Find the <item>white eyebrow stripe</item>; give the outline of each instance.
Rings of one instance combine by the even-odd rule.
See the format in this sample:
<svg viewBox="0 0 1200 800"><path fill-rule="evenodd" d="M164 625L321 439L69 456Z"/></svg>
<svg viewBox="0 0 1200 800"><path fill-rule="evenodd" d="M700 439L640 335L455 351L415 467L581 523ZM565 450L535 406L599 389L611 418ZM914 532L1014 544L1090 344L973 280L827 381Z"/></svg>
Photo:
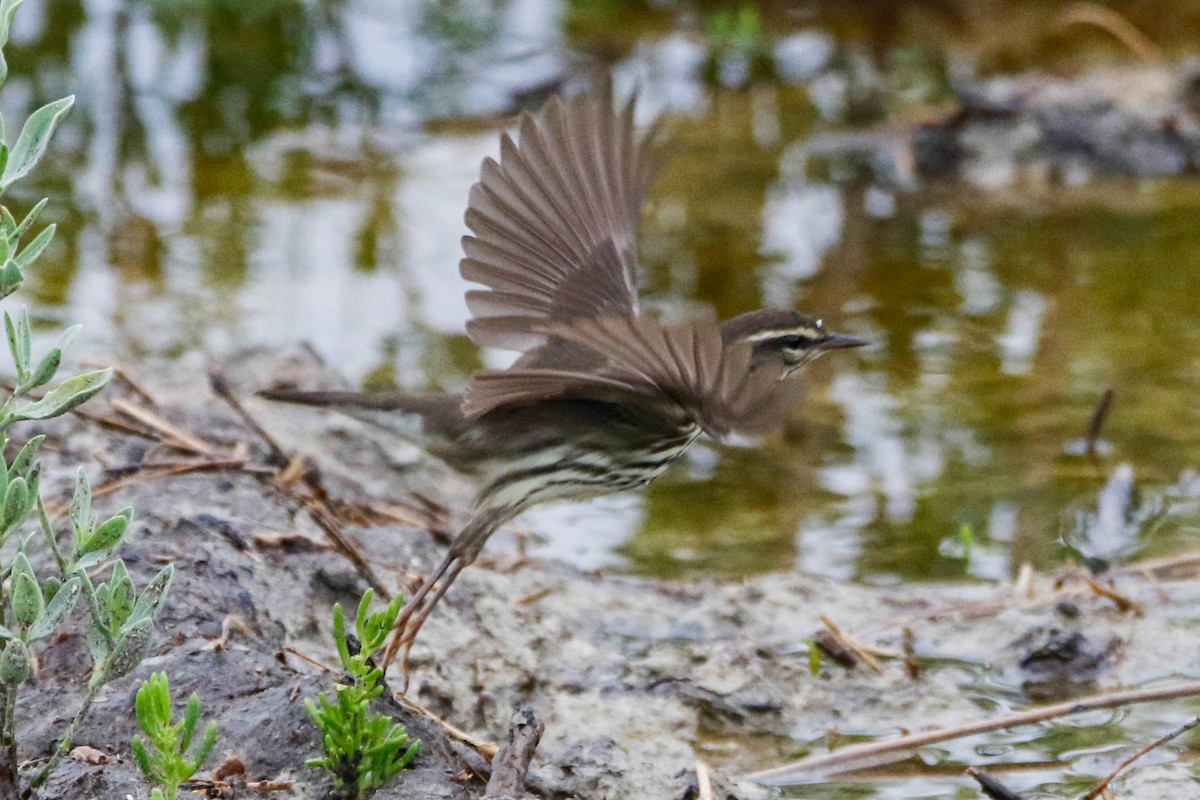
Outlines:
<svg viewBox="0 0 1200 800"><path fill-rule="evenodd" d="M788 336L798 336L806 338L815 338L815 335L820 333L820 330L815 331L810 328L799 329L795 328L784 328L758 332L746 338L744 341L755 342Z"/></svg>

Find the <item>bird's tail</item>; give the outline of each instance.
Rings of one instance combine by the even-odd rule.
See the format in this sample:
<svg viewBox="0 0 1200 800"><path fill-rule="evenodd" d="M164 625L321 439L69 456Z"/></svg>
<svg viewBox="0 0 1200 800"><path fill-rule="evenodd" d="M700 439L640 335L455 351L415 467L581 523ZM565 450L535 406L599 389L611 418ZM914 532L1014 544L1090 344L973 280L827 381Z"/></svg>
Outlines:
<svg viewBox="0 0 1200 800"><path fill-rule="evenodd" d="M288 390L265 390L257 392L258 396L274 401L314 407L328 408L381 428L436 453L440 445L453 441L461 431L466 421L460 409L461 397L454 395L422 395L393 392L317 391Z"/></svg>

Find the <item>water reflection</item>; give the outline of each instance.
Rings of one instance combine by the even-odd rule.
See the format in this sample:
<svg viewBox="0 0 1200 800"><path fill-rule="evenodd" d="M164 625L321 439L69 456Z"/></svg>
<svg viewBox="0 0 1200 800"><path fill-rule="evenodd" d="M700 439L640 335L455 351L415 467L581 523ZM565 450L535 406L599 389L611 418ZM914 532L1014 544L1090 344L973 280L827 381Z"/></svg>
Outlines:
<svg viewBox="0 0 1200 800"><path fill-rule="evenodd" d="M1185 182L1113 182L1062 190L918 185L906 164L905 113L944 96L950 79L1026 52L1005 38L947 56L927 31L978 32L975 11L941 3L872 4L864 16L819 3L804 17L788 3L766 3L759 31L720 40L705 6L609 14L594 4L540 0L435 3L410 0L139 2L51 0L18 17L3 111L15 119L51 97L77 91L80 102L18 209L47 193L60 235L30 285L41 317L85 322L91 348L126 360L198 349L227 354L245 345L310 341L354 383L455 390L483 363L504 364L505 354L479 354L461 334L466 310L456 269L466 196L482 158L497 151L495 117L611 67L621 92L640 86L643 116L667 112L674 158L654 188L642 237L647 301L676 316L705 303L727 316L763 305L796 305L877 343L866 352L819 362L788 430L757 448L713 445L696 451L641 498L538 512L530 525L553 534L544 552L656 574L743 574L786 567L871 580L1005 575L1027 560L1043 566L1076 551L1128 556L1142 548L1180 547L1195 526L1194 500L1179 500L1180 473L1200 461L1196 403L1200 341L1192 304L1200 289L1197 187ZM1097 463L1068 453L1105 386L1119 398L1106 435L1113 455ZM1162 498L1113 523L1095 496L1118 479L1134 494ZM974 562L965 565L948 546L966 524L979 539ZM767 77L747 59L767 59Z"/></svg>

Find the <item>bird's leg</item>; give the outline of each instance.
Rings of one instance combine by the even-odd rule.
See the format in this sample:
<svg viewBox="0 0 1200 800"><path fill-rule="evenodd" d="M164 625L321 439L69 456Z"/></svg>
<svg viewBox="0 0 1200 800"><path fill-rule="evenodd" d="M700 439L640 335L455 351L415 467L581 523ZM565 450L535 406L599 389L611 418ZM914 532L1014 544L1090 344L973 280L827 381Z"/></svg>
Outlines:
<svg viewBox="0 0 1200 800"><path fill-rule="evenodd" d="M436 589L410 619L406 620L405 626L393 635L392 644L400 654L402 677L400 694L407 693L409 678L409 658L412 646L425 621L467 563L460 559L454 563Z"/></svg>
<svg viewBox="0 0 1200 800"><path fill-rule="evenodd" d="M403 642L406 638L410 643L415 636L407 636L410 620L421 606L425 604L425 599L442 577L448 574L455 563L460 557L453 546L438 567L428 577L414 595L406 601L393 627L392 635L380 666L386 672ZM444 587L429 604L429 611L445 591ZM422 622L429 612L420 615ZM461 571L460 567L454 571L454 575Z"/></svg>
<svg viewBox="0 0 1200 800"><path fill-rule="evenodd" d="M399 652L403 648L403 693L407 690L408 676L408 657L417 634L430 614L462 570L475 560L488 538L500 523L512 516L514 510L506 508L497 509L485 506L477 509L452 544L445 558L406 604L393 627L392 635L380 666L385 673Z"/></svg>

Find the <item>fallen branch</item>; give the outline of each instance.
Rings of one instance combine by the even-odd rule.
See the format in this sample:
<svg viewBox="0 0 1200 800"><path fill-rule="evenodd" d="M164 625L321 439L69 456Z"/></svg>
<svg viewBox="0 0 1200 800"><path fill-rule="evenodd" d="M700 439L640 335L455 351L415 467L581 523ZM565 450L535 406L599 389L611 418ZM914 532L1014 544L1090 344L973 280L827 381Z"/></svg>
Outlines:
<svg viewBox="0 0 1200 800"><path fill-rule="evenodd" d="M990 719L972 722L956 727L906 735L892 740L847 747L836 752L814 756L783 766L748 774L744 779L765 784L782 784L805 778L825 776L871 767L904 759L921 747L977 734L1044 721L1081 712L1200 695L1200 680L1172 686L1108 693Z"/></svg>
<svg viewBox="0 0 1200 800"><path fill-rule="evenodd" d="M496 800L514 800L525 795L525 780L529 765L545 727L535 716L530 708L515 711L506 744L498 751L492 761L492 771L484 797Z"/></svg>

